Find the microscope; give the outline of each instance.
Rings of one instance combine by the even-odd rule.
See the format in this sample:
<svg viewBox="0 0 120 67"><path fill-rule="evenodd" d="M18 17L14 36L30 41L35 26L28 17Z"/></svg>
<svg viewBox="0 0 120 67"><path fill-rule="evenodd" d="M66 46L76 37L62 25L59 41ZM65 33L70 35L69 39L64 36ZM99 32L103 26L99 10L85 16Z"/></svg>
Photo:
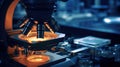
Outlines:
<svg viewBox="0 0 120 67"><path fill-rule="evenodd" d="M65 57L60 56L56 54L52 53L46 50L48 50L49 49L57 43L61 41L62 41L65 36L65 34L57 32L54 31L51 26L50 26L53 21L54 23L54 17L53 19L52 14L54 11L55 2L58 0L4 0L1 7L0 8L2 10L0 14L1 18L0 17L2 27L1 28L1 32L3 29L8 36L8 38L9 42L8 41L4 39L0 39L1 42L4 41L8 42L8 44L11 44L16 45L12 48L11 49L8 45L8 54L12 54L12 59L13 59L17 62L26 66L31 66L31 65L35 66L39 66L43 65L47 63L47 64L51 64L51 62L55 64L56 62L54 61L61 61L65 60ZM24 19L22 24L19 27L23 28L21 29L14 30L13 27L13 16L15 9L16 6L20 1L24 6L27 14L27 18ZM65 2L68 0L59 0ZM46 31L45 28L46 27L49 31ZM51 55L52 57L53 59L51 61ZM55 57L52 56L57 56ZM36 62L38 63L35 63Z"/></svg>

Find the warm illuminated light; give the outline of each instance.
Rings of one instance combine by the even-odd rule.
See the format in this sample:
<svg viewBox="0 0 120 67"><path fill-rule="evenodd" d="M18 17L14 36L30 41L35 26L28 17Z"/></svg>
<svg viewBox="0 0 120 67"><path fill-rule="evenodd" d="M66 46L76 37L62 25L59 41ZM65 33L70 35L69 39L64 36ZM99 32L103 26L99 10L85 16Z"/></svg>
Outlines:
<svg viewBox="0 0 120 67"><path fill-rule="evenodd" d="M54 32L50 26L49 26L47 22L44 22L45 26L49 29L51 33L55 33Z"/></svg>
<svg viewBox="0 0 120 67"><path fill-rule="evenodd" d="M34 42L43 41L50 40L46 38L42 38L32 37L31 38L27 38L27 41L30 43Z"/></svg>
<svg viewBox="0 0 120 67"><path fill-rule="evenodd" d="M45 55L31 55L33 56L28 56L27 59L29 62L38 62L45 63L49 61L50 60L49 56Z"/></svg>
<svg viewBox="0 0 120 67"><path fill-rule="evenodd" d="M28 38L31 32L31 29L28 34L26 35Z"/></svg>
<svg viewBox="0 0 120 67"><path fill-rule="evenodd" d="M23 40L30 42L29 43L41 41L44 41L57 38L58 36L59 35L54 33L48 32L44 32L44 38L37 38L36 35L37 37L37 32L30 32L30 34L28 36L21 34L17 37Z"/></svg>

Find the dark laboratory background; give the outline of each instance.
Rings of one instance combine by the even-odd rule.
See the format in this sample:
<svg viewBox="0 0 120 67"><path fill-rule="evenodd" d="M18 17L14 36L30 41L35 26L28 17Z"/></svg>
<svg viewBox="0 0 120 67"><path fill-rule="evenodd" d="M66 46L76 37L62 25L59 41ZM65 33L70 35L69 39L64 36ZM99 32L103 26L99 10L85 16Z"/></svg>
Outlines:
<svg viewBox="0 0 120 67"><path fill-rule="evenodd" d="M52 17L55 20L56 24L52 24L51 27L57 32L64 33L65 35L65 37L60 40L59 39L55 40L57 43L51 46L51 42L49 43L50 42L46 43L49 44L45 50L47 50L50 57L50 61L46 62L46 63L39 66L37 66L34 64L30 66L31 63L27 65L19 62L16 60L12 58L20 56L18 47L22 47L24 50L23 49L22 54L26 55L27 50L31 50L29 48L23 45L27 43L22 42L22 46L21 44L20 41L10 37L2 27L5 24L0 23L1 28L0 32L1 34L0 39L0 66L5 67L31 67L62 67L60 66L69 67L120 67L120 0L69 0L65 2L64 1L56 0L55 3L54 8L54 12L52 13ZM26 7L20 2L19 2L16 7L15 10L13 17L13 29L15 30L22 29L18 26L23 22L20 20L27 16L26 10ZM7 52L7 50L8 46L13 47L17 44L20 46L17 45L17 49L16 47L13 55L9 55ZM5 0L0 0L0 7L4 4L3 1ZM28 1L30 1L29 0L25 0ZM1 15L0 18L2 17ZM38 53L37 56L39 53L38 51ZM51 57L52 55L52 59Z"/></svg>

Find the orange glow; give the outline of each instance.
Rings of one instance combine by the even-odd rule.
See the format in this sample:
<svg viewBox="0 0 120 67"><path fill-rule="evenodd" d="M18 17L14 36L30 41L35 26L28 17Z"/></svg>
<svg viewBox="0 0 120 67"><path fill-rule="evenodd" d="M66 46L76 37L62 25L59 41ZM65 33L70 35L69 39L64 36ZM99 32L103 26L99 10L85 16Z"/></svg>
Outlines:
<svg viewBox="0 0 120 67"><path fill-rule="evenodd" d="M44 22L45 26L49 29L51 33L55 33L54 32L48 24L47 22Z"/></svg>
<svg viewBox="0 0 120 67"><path fill-rule="evenodd" d="M28 41L29 43L41 41L44 41L57 38L59 36L57 34L49 32L44 32L44 38L37 38L36 35L37 37L37 32L30 32L28 36L21 34L17 37L20 38L22 40Z"/></svg>
<svg viewBox="0 0 120 67"><path fill-rule="evenodd" d="M5 24L5 29L8 30L12 30L13 28L12 24L13 16L15 8L19 1L20 0L14 0L9 7L6 13Z"/></svg>
<svg viewBox="0 0 120 67"><path fill-rule="evenodd" d="M38 62L45 63L49 61L50 60L49 56L45 55L30 55L32 56L28 56L27 59L29 62Z"/></svg>
<svg viewBox="0 0 120 67"><path fill-rule="evenodd" d="M35 24L38 24L38 21L34 21Z"/></svg>
<svg viewBox="0 0 120 67"><path fill-rule="evenodd" d="M41 41L45 41L49 39L43 38L31 37L32 38L27 38L27 40L29 43Z"/></svg>

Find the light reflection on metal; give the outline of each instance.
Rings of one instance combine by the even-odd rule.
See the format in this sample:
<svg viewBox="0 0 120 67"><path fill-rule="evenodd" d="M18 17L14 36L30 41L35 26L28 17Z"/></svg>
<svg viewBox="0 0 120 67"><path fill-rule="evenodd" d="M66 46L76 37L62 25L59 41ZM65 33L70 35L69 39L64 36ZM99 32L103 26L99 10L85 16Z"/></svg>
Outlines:
<svg viewBox="0 0 120 67"><path fill-rule="evenodd" d="M102 20L106 23L120 23L120 17L107 17Z"/></svg>
<svg viewBox="0 0 120 67"><path fill-rule="evenodd" d="M31 29L28 34L26 35L28 38L31 32Z"/></svg>
<svg viewBox="0 0 120 67"><path fill-rule="evenodd" d="M45 26L49 29L51 33L55 33L54 32L50 26L49 26L47 22L44 22Z"/></svg>
<svg viewBox="0 0 120 67"><path fill-rule="evenodd" d="M31 37L32 38L28 38L27 40L29 43L41 41L45 41L49 39L43 38Z"/></svg>
<svg viewBox="0 0 120 67"><path fill-rule="evenodd" d="M67 20L65 21L70 21L77 18L89 18L94 16L90 13L77 14L70 15L66 13L63 13L60 17L63 19Z"/></svg>
<svg viewBox="0 0 120 67"><path fill-rule="evenodd" d="M37 33L38 32L30 32L29 35L25 36L27 35L20 34L18 37L22 40L28 41L29 43L41 41L44 41L57 38L58 36L58 34L49 32L44 32L44 38L38 38L36 37Z"/></svg>
<svg viewBox="0 0 120 67"><path fill-rule="evenodd" d="M22 28L29 20L30 19L26 19L19 27Z"/></svg>
<svg viewBox="0 0 120 67"><path fill-rule="evenodd" d="M104 22L107 23L111 23L111 19L107 18L104 18Z"/></svg>

